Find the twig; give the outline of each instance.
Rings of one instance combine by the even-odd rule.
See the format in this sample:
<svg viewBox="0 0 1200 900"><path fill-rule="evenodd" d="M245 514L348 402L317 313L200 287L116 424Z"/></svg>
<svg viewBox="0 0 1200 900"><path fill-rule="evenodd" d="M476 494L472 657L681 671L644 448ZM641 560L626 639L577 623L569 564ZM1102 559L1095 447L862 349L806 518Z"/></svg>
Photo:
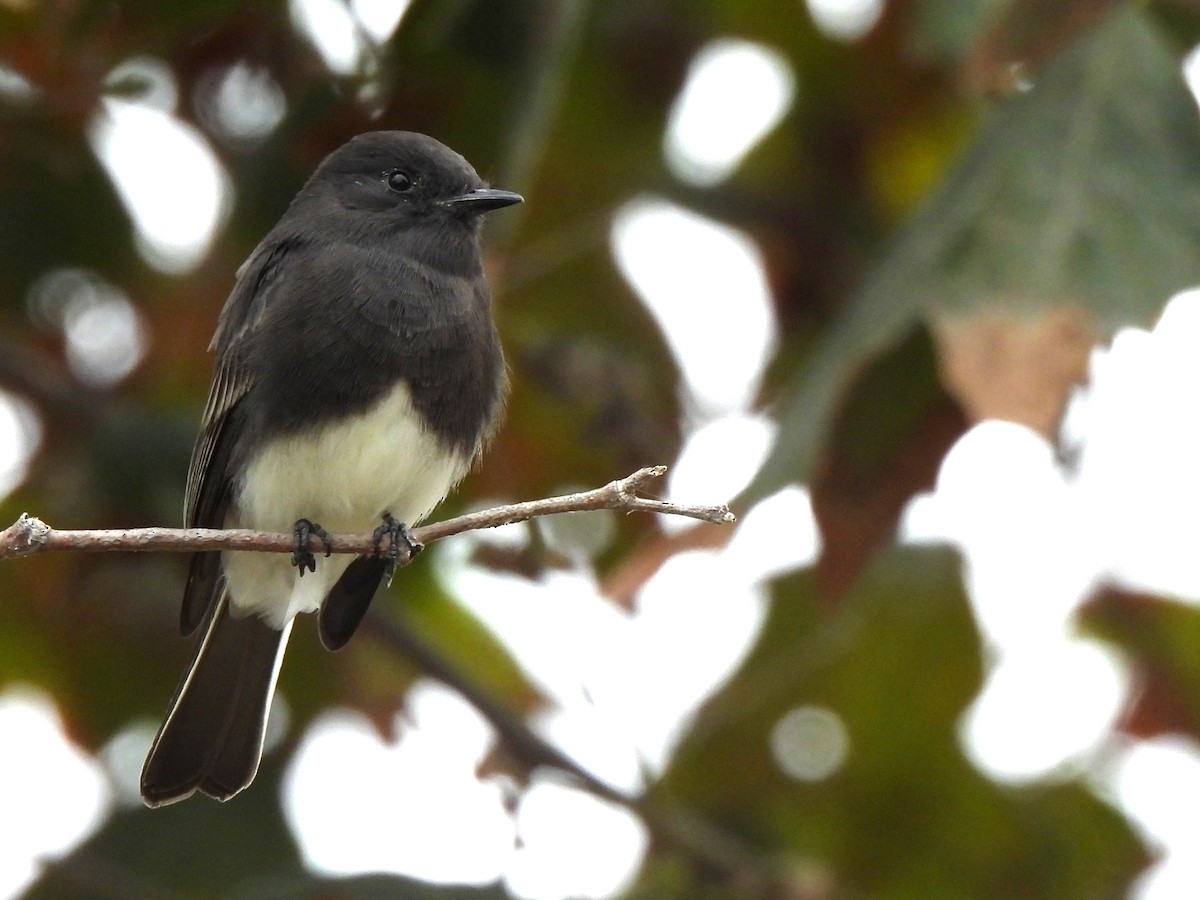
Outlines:
<svg viewBox="0 0 1200 900"><path fill-rule="evenodd" d="M706 820L682 808L665 805L652 798L627 793L601 780L556 746L539 736L520 718L442 656L440 652L413 631L401 616L383 614L377 606L367 623L371 634L416 662L426 674L456 691L493 726L506 752L530 770L541 767L557 772L576 788L632 812L642 820L658 840L690 856L707 871L738 887L740 897L763 897L776 876L769 864L739 838L725 832Z"/></svg>
<svg viewBox="0 0 1200 900"><path fill-rule="evenodd" d="M0 533L0 560L53 551L113 552L185 552L219 550L243 550L292 553L295 542L294 534L262 532L242 529L198 529L152 528L97 530L55 530L37 518L22 514L15 523ZM415 540L425 544L460 533L520 522L545 515L606 509L629 512L652 512L689 517L716 524L730 524L736 519L726 506L691 506L638 496L647 483L665 474L666 466L643 468L626 477L590 491L490 508L412 529ZM329 552L374 555L380 552L371 535L332 535L329 547L314 534L309 547L315 553Z"/></svg>

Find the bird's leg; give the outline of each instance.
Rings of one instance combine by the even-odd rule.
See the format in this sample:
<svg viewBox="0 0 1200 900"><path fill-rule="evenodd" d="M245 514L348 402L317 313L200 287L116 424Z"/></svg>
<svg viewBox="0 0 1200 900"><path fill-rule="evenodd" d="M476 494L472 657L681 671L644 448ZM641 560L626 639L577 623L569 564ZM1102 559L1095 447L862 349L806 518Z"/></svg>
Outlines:
<svg viewBox="0 0 1200 900"><path fill-rule="evenodd" d="M382 524L375 529L373 539L377 552L381 550L381 543L386 536L389 540L388 559L385 571L386 580L389 586L397 568L408 564L423 550L424 545L415 539L407 525L395 519L390 513L385 511L382 515Z"/></svg>
<svg viewBox="0 0 1200 900"><path fill-rule="evenodd" d="M297 567L301 578L306 571L315 572L315 557L309 550L310 539L313 534L321 538L325 546L325 557L329 557L331 553L331 536L325 529L305 518L297 519L294 528L294 547L292 557L292 564Z"/></svg>

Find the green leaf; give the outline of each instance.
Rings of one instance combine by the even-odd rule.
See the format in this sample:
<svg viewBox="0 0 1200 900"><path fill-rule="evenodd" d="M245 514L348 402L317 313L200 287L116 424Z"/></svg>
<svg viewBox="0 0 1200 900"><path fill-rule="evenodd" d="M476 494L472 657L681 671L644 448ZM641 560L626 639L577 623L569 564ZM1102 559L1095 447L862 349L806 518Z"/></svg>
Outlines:
<svg viewBox="0 0 1200 900"><path fill-rule="evenodd" d="M938 379L938 362L933 341L925 328L916 328L858 374L831 423L829 439L812 481L813 507L823 542L818 567L818 582L824 598L835 600L881 546L890 541L905 505L915 493L932 489L943 457L969 425L957 403L947 393Z"/></svg>
<svg viewBox="0 0 1200 900"><path fill-rule="evenodd" d="M841 604L832 610L818 599L813 573L796 575L775 584L771 611L759 642L736 677L702 711L655 794L686 807L745 840L790 877L803 884L802 872L819 873L828 896L886 898L1085 898L1121 896L1144 861L1144 850L1125 821L1079 782L1017 787L998 785L980 774L964 756L957 733L959 719L983 683L982 647L963 589L958 555L944 548L895 548L877 559ZM814 707L830 711L845 726L845 760L826 777L806 782L783 774L777 729L791 710Z"/></svg>
<svg viewBox="0 0 1200 900"><path fill-rule="evenodd" d="M87 841L49 868L25 896L32 898L123 896L176 896L175 891L188 891L188 897L231 897L251 883L283 877L294 878L303 872L296 845L285 822L279 802L281 770L277 756L268 755L253 786L230 803L221 804L199 797L155 811L139 806L119 810Z"/></svg>
<svg viewBox="0 0 1200 900"><path fill-rule="evenodd" d="M61 898L139 897L244 898L344 898L348 900L370 900L401 897L416 900L502 900L509 896L499 885L476 887L431 884L401 876L378 874L342 879L316 876L304 866L279 804L281 767L277 758L268 757L253 787L224 805L199 797L154 811L140 806L120 810L96 834L65 857L47 865L38 881L23 896L32 900L57 900Z"/></svg>
<svg viewBox="0 0 1200 900"><path fill-rule="evenodd" d="M959 312L999 306L1034 311L1060 304L1084 305L1106 329L1151 320L1171 293L1200 281L1200 120L1181 75L1180 62L1145 14L1131 5L1122 5L1048 64L1027 91L1004 99L929 204L908 224L864 291L863 305L876 308L888 305Z"/></svg>
<svg viewBox="0 0 1200 900"><path fill-rule="evenodd" d="M1089 602L1081 617L1081 629L1116 645L1132 667L1137 688L1135 697L1123 717L1122 730L1140 737L1153 737L1167 732L1200 736L1200 610L1191 604L1109 587Z"/></svg>
<svg viewBox="0 0 1200 900"><path fill-rule="evenodd" d="M926 205L908 221L848 307L837 318L784 397L779 412L781 438L748 493L759 497L793 480L807 480L830 417L852 372L894 343L923 315L966 315L1000 307L1030 314L1055 306L1081 306L1104 331L1151 321L1172 293L1200 281L1200 123L1195 104L1182 79L1179 61L1144 13L1124 4L1048 63L1029 90L1002 100Z"/></svg>
<svg viewBox="0 0 1200 900"><path fill-rule="evenodd" d="M932 59L954 62L959 59L984 26L1007 5L1007 0L918 0L913 15L912 44L919 53Z"/></svg>

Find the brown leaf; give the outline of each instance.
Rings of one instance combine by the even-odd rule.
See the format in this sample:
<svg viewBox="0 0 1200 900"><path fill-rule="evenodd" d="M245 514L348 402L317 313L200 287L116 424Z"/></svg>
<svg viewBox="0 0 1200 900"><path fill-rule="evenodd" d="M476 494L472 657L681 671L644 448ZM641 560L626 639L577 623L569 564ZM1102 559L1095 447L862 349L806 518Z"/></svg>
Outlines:
<svg viewBox="0 0 1200 900"><path fill-rule="evenodd" d="M1088 313L1078 306L1061 306L1026 316L1011 310L991 309L972 314L937 315L934 319L934 333L940 356L940 376L949 393L959 402L972 422L995 418L1025 425L1054 441L1071 387L1086 380L1090 352L1099 335Z"/></svg>

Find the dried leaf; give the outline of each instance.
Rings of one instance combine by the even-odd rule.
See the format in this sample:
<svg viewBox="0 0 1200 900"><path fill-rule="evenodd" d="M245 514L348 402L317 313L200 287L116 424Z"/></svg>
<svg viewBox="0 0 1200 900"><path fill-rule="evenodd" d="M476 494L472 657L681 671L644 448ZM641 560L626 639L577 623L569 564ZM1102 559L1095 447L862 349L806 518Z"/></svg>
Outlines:
<svg viewBox="0 0 1200 900"><path fill-rule="evenodd" d="M1000 419L1026 425L1053 441L1071 389L1086 380L1091 349L1098 339L1090 318L1079 306L1048 309L1032 317L998 309L967 316L936 315L934 332L940 356L941 380L973 421Z"/></svg>

